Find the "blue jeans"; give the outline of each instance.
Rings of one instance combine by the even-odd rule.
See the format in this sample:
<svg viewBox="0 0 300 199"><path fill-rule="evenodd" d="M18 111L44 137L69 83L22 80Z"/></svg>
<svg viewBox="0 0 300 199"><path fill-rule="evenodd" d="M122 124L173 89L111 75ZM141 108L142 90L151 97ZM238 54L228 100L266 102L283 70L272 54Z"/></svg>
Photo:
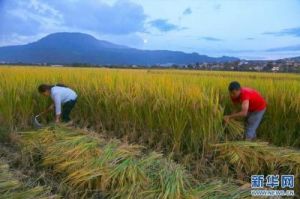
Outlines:
<svg viewBox="0 0 300 199"><path fill-rule="evenodd" d="M256 138L256 130L261 122L261 121L266 110L265 108L264 110L255 112L252 112L248 113L246 120L246 131L245 133L246 139L251 139L251 140Z"/></svg>

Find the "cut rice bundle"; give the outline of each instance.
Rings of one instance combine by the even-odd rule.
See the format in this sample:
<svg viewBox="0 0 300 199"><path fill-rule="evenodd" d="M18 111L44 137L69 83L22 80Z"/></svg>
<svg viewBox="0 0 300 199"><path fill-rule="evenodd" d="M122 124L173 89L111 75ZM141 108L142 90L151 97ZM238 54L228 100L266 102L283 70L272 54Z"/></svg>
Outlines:
<svg viewBox="0 0 300 199"><path fill-rule="evenodd" d="M229 122L225 124L225 131L227 136L228 136L227 138L231 140L234 139L234 140L239 139L243 137L244 130L244 126L243 122L235 120L229 120Z"/></svg>

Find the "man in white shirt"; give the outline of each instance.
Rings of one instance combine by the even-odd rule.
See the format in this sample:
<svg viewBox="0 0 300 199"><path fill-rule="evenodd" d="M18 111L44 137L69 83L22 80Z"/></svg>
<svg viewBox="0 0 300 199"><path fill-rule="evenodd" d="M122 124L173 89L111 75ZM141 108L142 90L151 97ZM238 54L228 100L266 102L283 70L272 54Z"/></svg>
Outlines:
<svg viewBox="0 0 300 199"><path fill-rule="evenodd" d="M55 85L41 84L38 88L39 93L43 95L51 98L53 102L42 114L46 113L50 111L55 107L55 122L58 123L61 121L64 122L70 122L70 114L75 105L77 100L77 96L76 92L69 88L64 85L60 84Z"/></svg>

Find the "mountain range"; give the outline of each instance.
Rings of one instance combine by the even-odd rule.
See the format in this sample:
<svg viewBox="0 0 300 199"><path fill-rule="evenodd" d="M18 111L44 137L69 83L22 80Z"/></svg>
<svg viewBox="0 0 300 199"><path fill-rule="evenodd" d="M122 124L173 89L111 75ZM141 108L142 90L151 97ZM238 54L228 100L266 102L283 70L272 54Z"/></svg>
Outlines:
<svg viewBox="0 0 300 199"><path fill-rule="evenodd" d="M300 56L298 57L288 58L291 60L300 62Z"/></svg>
<svg viewBox="0 0 300 199"><path fill-rule="evenodd" d="M209 62L207 63L216 62L225 62L238 61L238 58L225 56L216 58L197 54L199 53L186 53L178 51L160 50L142 50L112 43L107 41L97 39L90 35L82 33L68 33L65 32L61 33L53 33L35 42L23 45L8 46L0 47L0 62L11 63L23 63L38 64L42 63L53 64L70 64L79 63L99 65L133 65L131 64L140 65L171 64L184 64Z"/></svg>

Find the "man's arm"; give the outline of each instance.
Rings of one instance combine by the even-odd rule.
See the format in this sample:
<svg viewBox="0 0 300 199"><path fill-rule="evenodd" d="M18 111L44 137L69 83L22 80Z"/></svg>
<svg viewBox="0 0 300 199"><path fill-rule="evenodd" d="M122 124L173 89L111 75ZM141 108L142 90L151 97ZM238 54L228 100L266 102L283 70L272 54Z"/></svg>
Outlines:
<svg viewBox="0 0 300 199"><path fill-rule="evenodd" d="M53 96L53 98L55 109L55 122L58 123L60 122L61 108L61 100L60 95L57 94Z"/></svg>
<svg viewBox="0 0 300 199"><path fill-rule="evenodd" d="M55 122L58 123L60 122L60 114L58 115L56 114L55 118Z"/></svg>
<svg viewBox="0 0 300 199"><path fill-rule="evenodd" d="M48 107L47 107L44 111L39 114L42 115L43 115L53 110L54 108L54 104L53 103Z"/></svg>
<svg viewBox="0 0 300 199"><path fill-rule="evenodd" d="M240 108L240 106L238 104L234 103L232 109L232 113L238 113Z"/></svg>
<svg viewBox="0 0 300 199"><path fill-rule="evenodd" d="M242 117L246 117L248 113L249 105L249 100L244 100L242 103L242 108L240 112L234 113L230 115L224 116L225 123L226 122L228 122L231 118Z"/></svg>

